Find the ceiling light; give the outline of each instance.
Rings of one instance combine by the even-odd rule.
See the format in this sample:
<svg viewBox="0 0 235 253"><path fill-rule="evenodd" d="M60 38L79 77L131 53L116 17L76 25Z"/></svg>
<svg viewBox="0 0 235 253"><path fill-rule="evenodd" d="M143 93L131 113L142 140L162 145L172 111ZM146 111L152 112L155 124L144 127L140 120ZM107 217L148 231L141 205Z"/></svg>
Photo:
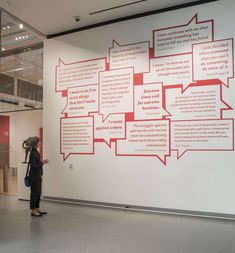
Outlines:
<svg viewBox="0 0 235 253"><path fill-rule="evenodd" d="M6 30L6 27L3 27L3 30Z"/></svg>
<svg viewBox="0 0 235 253"><path fill-rule="evenodd" d="M25 39L25 36L23 36L22 39Z"/></svg>
<svg viewBox="0 0 235 253"><path fill-rule="evenodd" d="M25 105L25 103L23 102L19 102L18 105L20 107L24 107Z"/></svg>
<svg viewBox="0 0 235 253"><path fill-rule="evenodd" d="M7 26L7 29L10 29L10 26Z"/></svg>
<svg viewBox="0 0 235 253"><path fill-rule="evenodd" d="M19 38L21 41L21 36Z"/></svg>
<svg viewBox="0 0 235 253"><path fill-rule="evenodd" d="M19 26L20 29L23 29L24 27L23 23L22 25L21 23Z"/></svg>
<svg viewBox="0 0 235 253"><path fill-rule="evenodd" d="M42 86L43 84L43 80L41 79L38 80L38 85Z"/></svg>
<svg viewBox="0 0 235 253"><path fill-rule="evenodd" d="M16 37L15 40L18 40L18 37Z"/></svg>
<svg viewBox="0 0 235 253"><path fill-rule="evenodd" d="M2 47L2 51L5 51L5 49L6 48Z"/></svg>

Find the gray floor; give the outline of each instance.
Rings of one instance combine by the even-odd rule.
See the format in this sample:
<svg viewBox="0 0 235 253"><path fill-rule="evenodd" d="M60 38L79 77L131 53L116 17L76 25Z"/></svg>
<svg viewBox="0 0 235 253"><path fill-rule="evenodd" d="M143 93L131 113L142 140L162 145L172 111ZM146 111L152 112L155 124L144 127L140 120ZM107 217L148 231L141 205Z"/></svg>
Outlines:
<svg viewBox="0 0 235 253"><path fill-rule="evenodd" d="M18 201L15 197L0 195L0 253L61 253L157 253L235 253L235 222L187 218L131 212L84 207L80 207L48 203L43 203L43 207L49 212L49 216L38 219L30 217L27 202Z"/></svg>

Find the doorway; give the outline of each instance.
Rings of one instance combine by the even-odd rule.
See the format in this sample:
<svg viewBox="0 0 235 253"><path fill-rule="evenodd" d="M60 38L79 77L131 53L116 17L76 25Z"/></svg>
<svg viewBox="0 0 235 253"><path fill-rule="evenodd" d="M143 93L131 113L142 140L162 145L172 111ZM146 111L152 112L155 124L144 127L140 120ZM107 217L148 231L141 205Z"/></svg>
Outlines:
<svg viewBox="0 0 235 253"><path fill-rule="evenodd" d="M11 168L10 163L10 117L8 116L1 116L0 114L0 194L9 194L16 195L17 193L17 173L16 168Z"/></svg>

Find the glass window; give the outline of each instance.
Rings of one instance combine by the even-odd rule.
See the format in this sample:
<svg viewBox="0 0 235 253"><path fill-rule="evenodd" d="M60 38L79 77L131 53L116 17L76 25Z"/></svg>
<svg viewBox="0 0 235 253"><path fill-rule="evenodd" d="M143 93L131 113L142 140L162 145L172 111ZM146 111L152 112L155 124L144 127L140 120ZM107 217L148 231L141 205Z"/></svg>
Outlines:
<svg viewBox="0 0 235 253"><path fill-rule="evenodd" d="M36 101L42 102L43 98L43 91L42 86L36 85L22 80L18 79L18 96L24 98Z"/></svg>
<svg viewBox="0 0 235 253"><path fill-rule="evenodd" d="M14 95L14 78L0 73L0 93L2 93L10 95Z"/></svg>

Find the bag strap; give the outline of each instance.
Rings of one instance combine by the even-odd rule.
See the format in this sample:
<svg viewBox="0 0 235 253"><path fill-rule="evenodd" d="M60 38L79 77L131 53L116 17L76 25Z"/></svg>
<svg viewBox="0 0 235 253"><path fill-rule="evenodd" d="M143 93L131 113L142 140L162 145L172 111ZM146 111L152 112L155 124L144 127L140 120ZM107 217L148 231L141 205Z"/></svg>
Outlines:
<svg viewBox="0 0 235 253"><path fill-rule="evenodd" d="M27 168L25 177L29 176L29 173L30 163L31 165L30 160L30 153L29 155L29 160Z"/></svg>

